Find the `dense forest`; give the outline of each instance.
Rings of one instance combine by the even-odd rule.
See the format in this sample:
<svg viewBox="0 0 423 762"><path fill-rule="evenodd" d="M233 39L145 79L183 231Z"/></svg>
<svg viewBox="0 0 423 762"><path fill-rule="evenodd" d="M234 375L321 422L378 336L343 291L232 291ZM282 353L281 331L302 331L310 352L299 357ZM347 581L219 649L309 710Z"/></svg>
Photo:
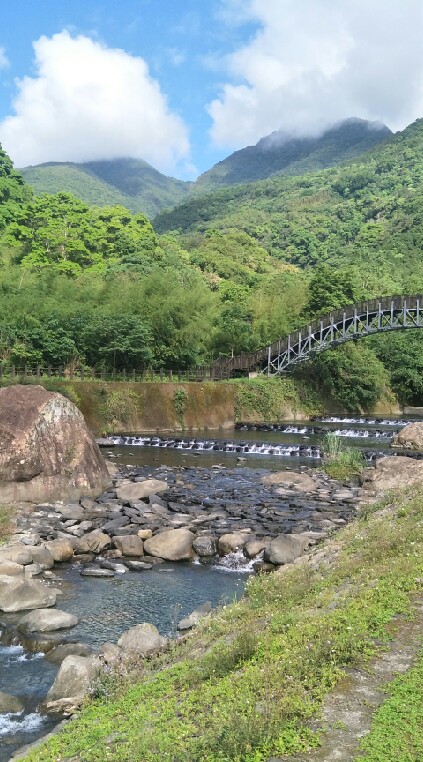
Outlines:
<svg viewBox="0 0 423 762"><path fill-rule="evenodd" d="M307 322L309 318L360 299L382 295L423 292L423 119L362 155L332 168L293 177L277 176L196 196L150 221L141 213L131 213L122 205L91 206L66 192L35 196L4 152L0 151L0 219L1 281L0 363L62 365L75 368L82 365L104 368L185 368L225 355L255 349ZM402 402L421 404L423 396L423 331L416 330L373 337L321 355L300 371L351 410L370 407L390 384Z"/></svg>

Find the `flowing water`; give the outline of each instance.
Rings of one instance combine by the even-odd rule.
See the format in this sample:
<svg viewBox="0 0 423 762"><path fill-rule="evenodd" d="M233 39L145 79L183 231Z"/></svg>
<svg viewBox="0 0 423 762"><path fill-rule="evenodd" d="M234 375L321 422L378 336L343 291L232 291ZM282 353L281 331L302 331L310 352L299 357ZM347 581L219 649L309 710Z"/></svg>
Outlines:
<svg viewBox="0 0 423 762"><path fill-rule="evenodd" d="M216 565L206 566L199 564L160 565L147 572L128 572L113 579L82 577L76 564L63 565L55 570L58 576L57 586L62 590L57 606L78 616L81 622L65 636L63 640L87 642L95 648L105 641L116 641L122 632L135 624L145 621L155 624L162 634L175 635L177 622L206 600L210 600L213 607L233 600L242 594L252 564L247 564L241 554L232 554ZM407 421L397 418L347 418L327 417L306 423L290 422L272 425L241 425L230 431L183 432L177 436L155 436L146 434L111 437L103 452L118 463L132 465L204 467L209 468L221 464L230 468L241 465L272 470L291 469L305 465L311 467L320 465L323 436L330 431L346 439L348 444L364 451L369 459L388 450L392 437ZM0 762L7 762L14 749L45 734L58 721L39 713L38 708L53 681L57 669L40 654L28 653L20 645L0 646L0 690L21 697L26 708L22 714L0 714ZM10 626L18 617L4 614L0 619Z"/></svg>

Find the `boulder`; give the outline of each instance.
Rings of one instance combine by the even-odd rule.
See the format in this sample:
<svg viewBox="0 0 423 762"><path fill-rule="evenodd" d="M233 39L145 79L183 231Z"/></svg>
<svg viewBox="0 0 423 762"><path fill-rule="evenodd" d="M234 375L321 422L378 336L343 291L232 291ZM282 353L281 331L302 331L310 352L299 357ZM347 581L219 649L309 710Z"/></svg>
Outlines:
<svg viewBox="0 0 423 762"><path fill-rule="evenodd" d="M49 632L59 630L72 628L78 624L78 618L67 612L62 611L58 609L38 609L27 614L20 618L16 626L19 632L26 634L34 632Z"/></svg>
<svg viewBox="0 0 423 762"><path fill-rule="evenodd" d="M36 609L48 607L55 605L56 601L57 593L55 589L48 587L41 582L13 577L4 576L0 578L0 610L4 612L15 612L23 610Z"/></svg>
<svg viewBox="0 0 423 762"><path fill-rule="evenodd" d="M67 539L63 538L59 538L45 543L45 547L49 552L53 558L54 562L64 562L69 560L73 557L74 551L73 545L71 541Z"/></svg>
<svg viewBox="0 0 423 762"><path fill-rule="evenodd" d="M79 504L69 504L56 509L61 515L64 520L74 520L79 521L84 518L84 511L83 507Z"/></svg>
<svg viewBox="0 0 423 762"><path fill-rule="evenodd" d="M364 489L371 495L379 495L391 490L400 489L409 486L423 484L423 461L404 456L389 456L376 461L376 468L368 468L363 471L360 478L361 483Z"/></svg>
<svg viewBox="0 0 423 762"><path fill-rule="evenodd" d="M23 711L24 707L20 700L14 696L0 691L0 714L15 713L19 713Z"/></svg>
<svg viewBox="0 0 423 762"><path fill-rule="evenodd" d="M109 569L101 568L98 566L93 566L91 567L87 566L80 572L81 576L98 577L115 577L115 572Z"/></svg>
<svg viewBox="0 0 423 762"><path fill-rule="evenodd" d="M186 528L179 528L164 531L148 539L144 543L144 550L146 554L164 559L170 561L187 561L192 559L193 555L193 543L195 535Z"/></svg>
<svg viewBox="0 0 423 762"><path fill-rule="evenodd" d="M144 555L144 544L142 539L137 535L128 535L126 536L117 536L113 537L113 542L116 548L120 550L123 556L129 556L140 557Z"/></svg>
<svg viewBox="0 0 423 762"><path fill-rule="evenodd" d="M92 651L90 647L86 644L80 643L65 643L55 647L46 653L45 658L48 661L54 664L60 665L67 656L83 656L85 657L91 655Z"/></svg>
<svg viewBox="0 0 423 762"><path fill-rule="evenodd" d="M264 556L264 561L277 565L287 564L291 563L302 554L305 549L310 543L310 539L307 535L299 534L282 534L271 541L270 545L265 549Z"/></svg>
<svg viewBox="0 0 423 762"><path fill-rule="evenodd" d="M197 625L201 619L208 614L211 610L211 603L212 602L208 601L198 607L185 618L178 623L177 628L180 631L185 631L191 629Z"/></svg>
<svg viewBox="0 0 423 762"><path fill-rule="evenodd" d="M248 534L240 532L230 533L222 535L219 539L218 545L219 549L219 555L225 555L234 552L243 548L250 538Z"/></svg>
<svg viewBox="0 0 423 762"><path fill-rule="evenodd" d="M16 563L12 561L4 560L4 561L0 559L0 576L18 576L23 574L25 568L23 565Z"/></svg>
<svg viewBox="0 0 423 762"><path fill-rule="evenodd" d="M145 540L151 538L153 534L151 529L140 529L142 530L138 530L137 535L143 540Z"/></svg>
<svg viewBox="0 0 423 762"><path fill-rule="evenodd" d="M155 479L148 479L140 482L129 482L120 486L116 490L117 498L123 502L130 502L139 500L148 497L153 494L165 492L168 488L168 484L163 481Z"/></svg>
<svg viewBox="0 0 423 762"><path fill-rule="evenodd" d="M58 393L50 392L38 385L18 385L0 388L0 502L21 501L40 502L57 498L77 498L81 495L99 494L111 483L105 463L80 411L70 400Z"/></svg>
<svg viewBox="0 0 423 762"><path fill-rule="evenodd" d="M151 570L154 566L150 563L149 563L138 561L127 560L125 563L128 568L132 571L140 571Z"/></svg>
<svg viewBox="0 0 423 762"><path fill-rule="evenodd" d="M261 540L254 540L247 542L244 548L244 555L250 559L254 558L265 549L268 547L271 541L270 538L265 538Z"/></svg>
<svg viewBox="0 0 423 762"><path fill-rule="evenodd" d="M11 561L18 564L23 565L31 564L33 561L32 548L27 546L21 545L12 545L5 548L0 549L0 562L7 561Z"/></svg>
<svg viewBox="0 0 423 762"><path fill-rule="evenodd" d="M74 543L75 552L80 553L86 553L91 552L96 553L100 553L111 545L111 539L109 535L99 529L97 529L84 535L84 537L77 539Z"/></svg>
<svg viewBox="0 0 423 762"><path fill-rule="evenodd" d="M261 482L269 487L275 485L285 489L294 489L301 492L314 492L317 488L317 483L314 477L304 473L293 472L289 471L283 471L279 472L276 472L263 476Z"/></svg>
<svg viewBox="0 0 423 762"><path fill-rule="evenodd" d="M208 535L202 535L197 537L196 537L193 543L193 548L197 555L200 557L210 558L216 555L218 551L218 545L217 540L215 537Z"/></svg>
<svg viewBox="0 0 423 762"><path fill-rule="evenodd" d="M135 653L144 656L149 656L163 649L167 643L167 639L161 636L158 630L154 625L147 623L142 623L131 628L122 634L117 643L122 650L124 654L131 653Z"/></svg>
<svg viewBox="0 0 423 762"><path fill-rule="evenodd" d="M88 693L99 671L99 665L97 660L92 657L69 655L62 662L54 682L47 694L47 701L52 702L64 699L71 701L78 699L82 700Z"/></svg>
<svg viewBox="0 0 423 762"><path fill-rule="evenodd" d="M394 435L391 447L402 448L412 450L423 451L423 422L416 422L407 425Z"/></svg>
<svg viewBox="0 0 423 762"><path fill-rule="evenodd" d="M35 546L30 548L33 563L37 563L41 568L43 570L47 570L53 568L54 564L54 559L52 554L46 547L42 546Z"/></svg>

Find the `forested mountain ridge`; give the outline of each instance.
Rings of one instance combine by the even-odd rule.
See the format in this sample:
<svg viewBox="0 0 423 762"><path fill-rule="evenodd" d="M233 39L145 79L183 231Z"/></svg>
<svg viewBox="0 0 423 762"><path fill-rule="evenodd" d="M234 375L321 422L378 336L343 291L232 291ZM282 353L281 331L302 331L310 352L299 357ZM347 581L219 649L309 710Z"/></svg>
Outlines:
<svg viewBox="0 0 423 762"><path fill-rule="evenodd" d="M421 254L423 241L423 120L418 120L391 140L347 164L297 177L275 177L252 183L227 188L188 200L171 210L158 215L152 223L158 232L177 230L183 234L184 245L189 245L190 238L211 229L219 231L241 230L251 236L275 258L302 268L309 268L325 262L333 267L355 266L360 272L363 285L369 294L404 292L412 293L423 289L423 263Z"/></svg>
<svg viewBox="0 0 423 762"><path fill-rule="evenodd" d="M287 135L280 131L275 132L263 138L254 146L249 146L235 152L201 175L193 187L194 191L206 191L229 185L252 182L276 175L301 175L338 164L344 161L352 159L392 136L392 132L383 124L355 118L351 118L331 127L318 137L298 137Z"/></svg>
<svg viewBox="0 0 423 762"><path fill-rule="evenodd" d="M141 212L150 218L164 208L172 206L184 198L188 193L192 184L164 175L142 160L129 158L81 163L70 163L51 162L25 168L19 171L37 195L48 193L69 192L86 203L99 206L108 205L119 205L124 206L134 213Z"/></svg>
<svg viewBox="0 0 423 762"><path fill-rule="evenodd" d="M133 212L141 212L151 219L162 210L178 204L188 196L235 183L251 182L277 174L299 175L334 165L358 155L391 136L390 130L383 125L356 119L350 119L335 126L316 138L295 138L276 133L263 138L256 146L248 147L236 152L217 164L198 178L196 182L186 182L163 175L146 162L136 159L119 159L80 163L64 163L52 162L24 168L20 171L37 195L48 193L69 192L89 205L121 205Z"/></svg>

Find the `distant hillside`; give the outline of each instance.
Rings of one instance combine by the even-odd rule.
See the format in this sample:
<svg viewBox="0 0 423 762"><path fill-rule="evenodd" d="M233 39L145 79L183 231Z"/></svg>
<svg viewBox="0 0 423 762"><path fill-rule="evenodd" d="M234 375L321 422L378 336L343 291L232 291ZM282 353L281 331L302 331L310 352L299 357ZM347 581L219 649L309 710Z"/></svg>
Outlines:
<svg viewBox="0 0 423 762"><path fill-rule="evenodd" d="M194 189L204 191L216 189L223 186L252 182L275 175L299 175L333 166L343 161L354 158L392 135L391 131L383 124L352 118L333 127L317 138L295 138L278 131L262 139L254 146L250 146L235 152L200 176L195 184Z"/></svg>
<svg viewBox="0 0 423 762"><path fill-rule="evenodd" d="M187 194L192 184L163 175L146 162L136 159L116 159L116 160L81 163L63 163L51 162L35 166L31 166L20 170L27 183L31 185L37 195L45 193L69 192L88 204L97 205L122 205L134 212L142 212L151 218L164 208L172 206L182 200Z"/></svg>
<svg viewBox="0 0 423 762"><path fill-rule="evenodd" d="M253 237L270 255L287 263L306 269L325 262L335 266L358 267L366 292L379 293L420 293L423 288L423 216L423 120L421 118L388 141L346 164L297 177L274 176L265 180L225 188L193 197L172 210L159 214L154 221L155 230L161 233L176 229L183 233L185 247L200 234L212 230L225 234L233 230L242 231Z"/></svg>

